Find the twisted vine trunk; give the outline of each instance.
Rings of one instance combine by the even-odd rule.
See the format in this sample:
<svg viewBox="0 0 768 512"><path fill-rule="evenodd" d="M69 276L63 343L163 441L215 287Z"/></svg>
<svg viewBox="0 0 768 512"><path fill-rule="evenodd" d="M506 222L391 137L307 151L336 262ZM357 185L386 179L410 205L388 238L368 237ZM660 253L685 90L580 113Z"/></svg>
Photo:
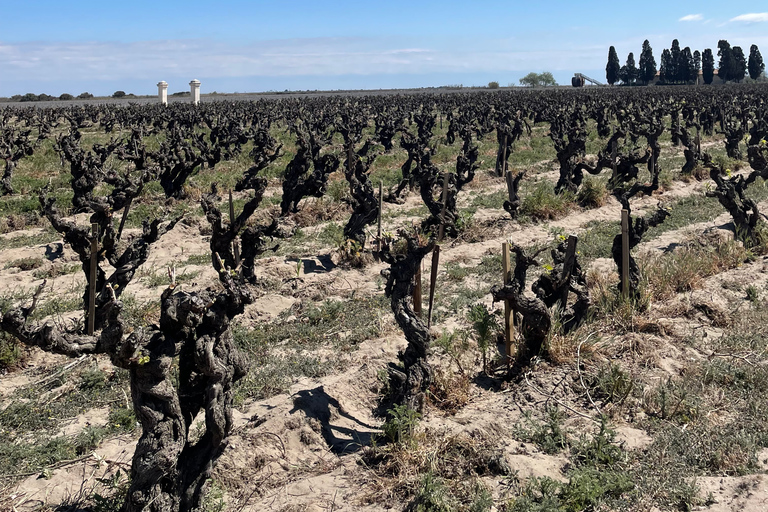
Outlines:
<svg viewBox="0 0 768 512"><path fill-rule="evenodd" d="M406 254L393 254L387 249L382 254L382 258L391 266L386 273L387 281L385 291L386 296L390 298L393 313L408 342L406 349L398 355L403 367L390 365L389 370L395 402L406 405L410 408L419 412L423 410L425 394L433 380L433 373L427 357L431 339L427 325L414 311L411 302L414 278L424 256L434 249L434 241L424 243L416 236L401 235L406 238L407 248Z"/></svg>

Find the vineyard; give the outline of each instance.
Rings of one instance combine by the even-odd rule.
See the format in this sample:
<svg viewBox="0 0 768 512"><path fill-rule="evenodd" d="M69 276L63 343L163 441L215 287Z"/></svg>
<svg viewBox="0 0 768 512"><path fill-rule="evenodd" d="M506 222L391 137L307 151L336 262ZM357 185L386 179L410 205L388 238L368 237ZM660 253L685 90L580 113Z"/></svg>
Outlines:
<svg viewBox="0 0 768 512"><path fill-rule="evenodd" d="M0 354L0 510L248 511L397 511L764 510L768 494L768 356L762 329L768 314L768 187L768 88L761 85L670 87L293 97L200 103L0 107Z"/></svg>

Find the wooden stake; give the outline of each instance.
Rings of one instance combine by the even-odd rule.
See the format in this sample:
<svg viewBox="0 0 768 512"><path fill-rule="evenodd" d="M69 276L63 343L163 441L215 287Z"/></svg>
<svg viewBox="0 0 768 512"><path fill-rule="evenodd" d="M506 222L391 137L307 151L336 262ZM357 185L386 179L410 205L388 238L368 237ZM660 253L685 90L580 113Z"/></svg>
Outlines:
<svg viewBox="0 0 768 512"><path fill-rule="evenodd" d="M449 181L450 173L446 172L444 176L442 195L442 200L441 221L439 229L438 238L438 242L442 241L444 237L445 219L445 214L447 205L447 201L449 185Z"/></svg>
<svg viewBox="0 0 768 512"><path fill-rule="evenodd" d="M87 333L90 337L94 334L95 326L95 307L97 279L98 257L98 237L99 227L97 223L92 223L91 253L89 290L88 307L88 315Z"/></svg>
<svg viewBox="0 0 768 512"><path fill-rule="evenodd" d="M230 227L234 232L235 224L235 219L236 221L234 210L232 190L230 188L229 193L229 205ZM238 266L240 262L240 258L238 242L235 235L235 237L232 242L234 258L235 258L235 266ZM236 233L232 234L236 235Z"/></svg>
<svg viewBox="0 0 768 512"><path fill-rule="evenodd" d="M612 144L612 163L613 179L615 183L615 181L617 174L617 142L615 139Z"/></svg>
<svg viewBox="0 0 768 512"><path fill-rule="evenodd" d="M512 348L512 341L514 333L513 316L513 308L510 300L504 299L504 322L505 344L505 355L507 364L511 364ZM510 284L511 272L510 248L508 242L502 243L502 257L503 279L504 286Z"/></svg>
<svg viewBox="0 0 768 512"><path fill-rule="evenodd" d="M117 242L120 242L122 232L129 212L132 202L133 198L129 198L124 209L123 215L120 223L117 235Z"/></svg>
<svg viewBox="0 0 768 512"><path fill-rule="evenodd" d="M382 221L383 193L383 180L380 180L379 186L378 207L378 214L377 221L378 225L377 232L377 250L380 254L382 250L382 239L381 241L382 231L381 227Z"/></svg>
<svg viewBox="0 0 768 512"><path fill-rule="evenodd" d="M514 179L513 175L511 171L507 171L505 175L507 188L508 192L508 198L509 202L513 202L514 190Z"/></svg>
<svg viewBox="0 0 768 512"><path fill-rule="evenodd" d="M566 253L563 268L563 279L565 282L560 302L561 311L566 311L569 292L570 277L575 264L576 248L578 238L574 235L569 235L567 242Z"/></svg>
<svg viewBox="0 0 768 512"><path fill-rule="evenodd" d="M502 175L506 174L507 166L507 135L505 134L503 139L502 158Z"/></svg>
<svg viewBox="0 0 768 512"><path fill-rule="evenodd" d="M414 287L413 292L413 309L417 316L421 317L422 309L422 293L421 264L419 264L416 271Z"/></svg>
<svg viewBox="0 0 768 512"><path fill-rule="evenodd" d="M622 236L622 267L621 271L622 297L626 300L629 296L629 253L630 249L629 234L629 211L623 208L621 214Z"/></svg>
<svg viewBox="0 0 768 512"><path fill-rule="evenodd" d="M440 246L436 245L433 250L432 259L432 264L430 274L429 304L428 307L428 323L427 321L428 330L431 326L433 307L437 275L438 271L440 250Z"/></svg>
<svg viewBox="0 0 768 512"><path fill-rule="evenodd" d="M696 142L695 140L697 151L697 157L701 158L701 150L700 133L700 129L697 125L696 130Z"/></svg>

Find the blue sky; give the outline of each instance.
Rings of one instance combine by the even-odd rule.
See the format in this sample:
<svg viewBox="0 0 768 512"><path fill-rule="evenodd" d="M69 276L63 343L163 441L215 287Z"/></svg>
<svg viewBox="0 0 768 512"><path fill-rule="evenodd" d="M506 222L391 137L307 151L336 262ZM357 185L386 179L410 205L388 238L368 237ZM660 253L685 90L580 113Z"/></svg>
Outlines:
<svg viewBox="0 0 768 512"><path fill-rule="evenodd" d="M560 0L547 2L489 1L462 2L442 1L330 2L295 0L289 2L201 1L71 2L0 0L0 97L29 92L53 94L89 92L103 96L118 90L140 94L155 94L157 81L167 80L170 92L187 90L190 79L201 79L203 92L251 92L288 89L293 90L485 85L493 79L504 85L517 83L527 72L551 71L560 83L568 83L574 72L582 72L602 80L609 46L615 46L623 63L631 50L638 59L643 40L649 38L657 60L674 38L693 49L716 48L719 38L741 46L747 54L752 43L768 51L768 5L753 1L703 2L645 0L641 3Z"/></svg>

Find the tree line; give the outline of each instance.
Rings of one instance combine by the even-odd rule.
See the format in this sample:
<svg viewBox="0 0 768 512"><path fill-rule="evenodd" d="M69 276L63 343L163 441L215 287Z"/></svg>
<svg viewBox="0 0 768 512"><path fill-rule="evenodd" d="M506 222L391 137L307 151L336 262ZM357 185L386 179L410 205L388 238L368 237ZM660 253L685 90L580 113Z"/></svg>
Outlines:
<svg viewBox="0 0 768 512"><path fill-rule="evenodd" d="M606 68L606 80L611 86L620 81L623 85L647 85L655 82L657 72L659 76L658 84L683 84L696 83L700 71L704 84L713 83L716 68L713 52L708 48L701 52L697 50L691 51L690 47L681 48L678 39L673 39L671 48L663 50L659 69L647 38L643 43L638 65L635 61L634 53L630 52L624 65L620 64L619 58L614 46L609 47L608 62ZM748 60L740 46L730 46L727 40L719 40L717 54L718 58L717 75L723 81L741 82L747 74L751 80L756 80L764 74L765 67L758 45L751 45Z"/></svg>

